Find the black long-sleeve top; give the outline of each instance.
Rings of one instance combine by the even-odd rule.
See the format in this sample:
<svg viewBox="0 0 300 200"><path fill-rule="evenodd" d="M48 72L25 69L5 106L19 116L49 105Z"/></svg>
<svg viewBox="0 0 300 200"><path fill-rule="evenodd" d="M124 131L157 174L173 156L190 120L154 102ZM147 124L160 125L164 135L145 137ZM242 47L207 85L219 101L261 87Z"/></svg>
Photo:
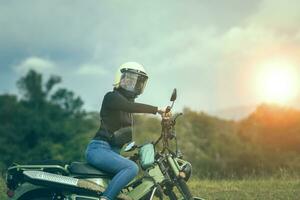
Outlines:
<svg viewBox="0 0 300 200"><path fill-rule="evenodd" d="M98 139L108 141L108 134L111 134L117 130L124 127L132 126L132 113L149 113L156 114L158 109L157 107L145 104L137 103L134 102L134 98L129 98L124 90L120 89L115 89L112 91L105 94L100 111L101 125L94 138L94 139Z"/></svg>

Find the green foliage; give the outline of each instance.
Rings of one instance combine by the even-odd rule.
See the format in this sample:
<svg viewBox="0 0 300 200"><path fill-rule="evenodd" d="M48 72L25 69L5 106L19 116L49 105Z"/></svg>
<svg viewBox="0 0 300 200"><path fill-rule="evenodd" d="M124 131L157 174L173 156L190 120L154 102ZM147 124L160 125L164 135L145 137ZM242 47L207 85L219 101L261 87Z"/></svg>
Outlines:
<svg viewBox="0 0 300 200"><path fill-rule="evenodd" d="M1 121L0 128L1 136L0 140L1 168L7 167L14 162L19 163L27 163L33 160L55 159L62 160L67 162L73 160L82 160L85 146L89 139L84 135L95 128L95 122L87 117L89 116L81 109L83 101L72 92L66 89L62 88L52 91L55 85L61 82L60 78L56 76L51 76L45 85L43 82L42 75L30 70L27 75L21 78L18 83L21 94L24 94L20 100L15 95L0 95L0 115Z"/></svg>
<svg viewBox="0 0 300 200"><path fill-rule="evenodd" d="M6 192L6 187L4 179L3 180L0 176L0 199L2 200L6 200L7 199Z"/></svg>
<svg viewBox="0 0 300 200"><path fill-rule="evenodd" d="M29 103L32 105L30 106L39 106L44 102L46 94L42 87L42 75L35 72L36 71L30 70L27 75L21 78L17 83L18 86L20 90L23 95L24 100Z"/></svg>
<svg viewBox="0 0 300 200"><path fill-rule="evenodd" d="M178 141L178 145L183 153L184 157L192 163L194 176L201 178L232 178L271 176L281 176L282 172L299 176L300 168L299 150L291 147L299 147L299 132L295 132L298 128L300 124L295 123L300 116L299 112L292 110L286 111L286 108L277 108L272 105L267 110L272 109L276 109L274 115L279 114L282 116L273 116L278 120L273 123L277 125L275 134L285 135L276 143L270 146L262 140L270 141L267 137L273 137L272 133L273 129L269 127L271 122L267 120L272 116L266 117L265 110L261 110L261 107L247 119L239 122L224 120L210 116L202 112L195 112L187 108L183 110L184 116L180 119L179 117L176 127ZM154 141L159 137L160 129L160 122L158 118L149 117L145 115L140 115L136 117L135 139L140 143L147 141ZM285 148L277 149L284 144ZM261 123L263 123L266 127L262 127ZM280 122L285 119L285 123ZM260 122L256 118L261 120Z"/></svg>
<svg viewBox="0 0 300 200"><path fill-rule="evenodd" d="M58 89L51 97L52 102L58 105L67 112L70 113L79 112L83 104L83 101L79 98L81 97L75 97L75 94L71 91L66 90L68 89Z"/></svg>

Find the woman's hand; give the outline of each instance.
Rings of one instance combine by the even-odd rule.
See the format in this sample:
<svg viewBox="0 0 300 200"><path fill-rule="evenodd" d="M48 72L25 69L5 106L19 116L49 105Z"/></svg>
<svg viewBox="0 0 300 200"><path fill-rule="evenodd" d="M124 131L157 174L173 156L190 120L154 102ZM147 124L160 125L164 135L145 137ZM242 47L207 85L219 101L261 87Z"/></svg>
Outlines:
<svg viewBox="0 0 300 200"><path fill-rule="evenodd" d="M162 109L158 109L157 112L158 114L163 115L166 111L163 107Z"/></svg>

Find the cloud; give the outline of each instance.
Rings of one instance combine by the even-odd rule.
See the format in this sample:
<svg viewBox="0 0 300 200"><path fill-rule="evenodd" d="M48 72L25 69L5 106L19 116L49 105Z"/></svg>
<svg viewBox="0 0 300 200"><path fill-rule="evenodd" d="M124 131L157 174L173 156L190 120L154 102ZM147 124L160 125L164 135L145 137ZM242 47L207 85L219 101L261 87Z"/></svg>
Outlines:
<svg viewBox="0 0 300 200"><path fill-rule="evenodd" d="M263 0L260 5L258 12L251 16L248 20L252 25L258 26L284 34L285 33L290 34L294 31L299 31L300 12L299 14L300 2L297 0L291 0L287 1L281 0L273 1L275 0Z"/></svg>
<svg viewBox="0 0 300 200"><path fill-rule="evenodd" d="M14 67L15 71L21 74L23 74L30 70L30 69L43 73L47 72L52 71L55 69L55 65L52 61L45 59L37 57L29 57L22 61L21 63Z"/></svg>
<svg viewBox="0 0 300 200"><path fill-rule="evenodd" d="M298 23L300 19L300 15L299 11L300 5L299 1L277 1L263 0L259 6L256 12L244 19L244 23L232 27L213 39L218 45L216 49L219 56L215 57L218 62L215 66L215 78L219 83L217 89L219 98L229 106L231 101L233 106L239 102L239 104L256 104L262 101L254 87L257 74L260 72L262 63L279 60L285 60L294 64L300 68L300 39L299 41L300 29Z"/></svg>
<svg viewBox="0 0 300 200"><path fill-rule="evenodd" d="M81 75L96 76L100 76L108 74L108 71L101 67L101 66L94 64L86 64L82 65L77 69L76 74Z"/></svg>
<svg viewBox="0 0 300 200"><path fill-rule="evenodd" d="M27 71L30 67L44 72L60 74L68 86L84 97L88 105L94 105L95 99L99 99L98 95L104 93L110 88L114 73L118 66L124 62L132 60L142 63L151 77L143 98L148 103L158 104L167 99L173 87L178 87L181 95L187 97L182 104L199 109L231 106L255 102L254 95L249 93L249 87L244 86L252 82L247 76L257 61L279 56L286 56L290 59L299 59L300 39L299 23L300 19L300 4L298 0L284 1L263 0L243 1L230 0L226 1L211 0L207 1L192 0L188 3L181 1L133 1L125 0L121 2L116 0L93 1L62 1L58 0L46 1L30 0L22 2L12 0L6 3L0 3L0 27L4 27L0 34L0 66L13 65L17 62L16 72ZM102 84L94 84L100 75ZM153 94L158 94L159 98L152 98ZM240 93L243 86L244 93ZM4 59L13 60L8 62Z"/></svg>

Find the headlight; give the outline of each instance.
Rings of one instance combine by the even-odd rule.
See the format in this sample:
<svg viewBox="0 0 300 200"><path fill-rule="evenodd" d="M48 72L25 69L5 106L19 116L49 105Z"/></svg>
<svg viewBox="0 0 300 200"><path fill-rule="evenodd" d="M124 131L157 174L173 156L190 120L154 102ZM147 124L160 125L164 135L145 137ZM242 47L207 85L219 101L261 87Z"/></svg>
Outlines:
<svg viewBox="0 0 300 200"><path fill-rule="evenodd" d="M188 181L190 177L192 172L192 168L191 164L188 163L186 164L182 167L181 173L180 171L179 176L181 177L186 181Z"/></svg>

